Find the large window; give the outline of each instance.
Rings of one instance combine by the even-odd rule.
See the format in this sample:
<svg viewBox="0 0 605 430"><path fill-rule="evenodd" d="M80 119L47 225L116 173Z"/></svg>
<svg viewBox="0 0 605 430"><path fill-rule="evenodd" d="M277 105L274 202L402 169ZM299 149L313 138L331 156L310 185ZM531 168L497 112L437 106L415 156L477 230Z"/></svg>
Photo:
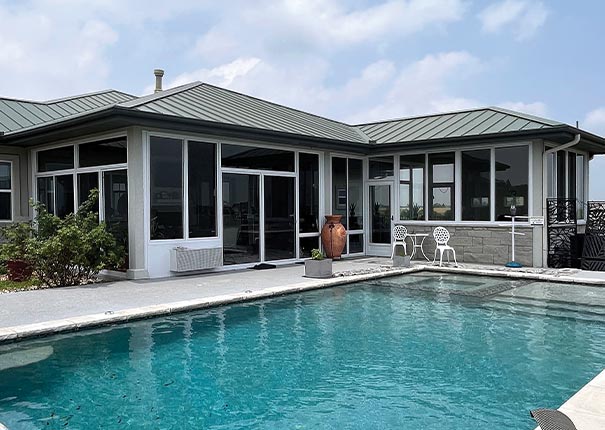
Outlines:
<svg viewBox="0 0 605 430"><path fill-rule="evenodd" d="M151 239L183 239L183 140L161 137L150 137L150 175L151 213Z"/></svg>
<svg viewBox="0 0 605 430"><path fill-rule="evenodd" d="M350 243L342 253L363 252L363 216L364 212L363 203L363 164L362 160L350 158L332 157L332 214L342 215L342 223L347 229L350 241L352 237L354 246L349 249Z"/></svg>
<svg viewBox="0 0 605 430"><path fill-rule="evenodd" d="M99 221L105 222L117 241L122 244L128 254L128 223L127 154L126 137L114 138L39 151L35 153L37 168L35 183L36 187L35 194L39 202L45 205L48 211L60 217L64 217L78 209L89 197L92 190L97 190L99 196L93 209L97 212Z"/></svg>
<svg viewBox="0 0 605 430"><path fill-rule="evenodd" d="M74 169L74 145L39 151L37 154L37 168L38 172L46 172L71 169Z"/></svg>
<svg viewBox="0 0 605 430"><path fill-rule="evenodd" d="M188 141L188 189L189 221L189 238L206 237L212 237L217 236L216 225L216 144L190 141Z"/></svg>
<svg viewBox="0 0 605 430"><path fill-rule="evenodd" d="M382 156L378 157L369 157L369 179L380 179L389 178L394 176L394 171L393 156Z"/></svg>
<svg viewBox="0 0 605 430"><path fill-rule="evenodd" d="M496 217L498 221L510 220L505 216L510 215L511 206L515 205L517 215L524 216L528 216L528 188L529 166L528 158L529 156L528 146L518 146L514 147L500 148L495 149L496 181L495 185L496 189L495 203Z"/></svg>
<svg viewBox="0 0 605 430"><path fill-rule="evenodd" d="M253 169L279 171L294 171L294 152L268 148L262 148L251 146L246 146L227 144L222 144L221 149L222 167L249 169Z"/></svg>
<svg viewBox="0 0 605 430"><path fill-rule="evenodd" d="M585 174L585 155L570 151L561 150L547 155L547 197L553 197L577 199L577 219L584 219L586 215Z"/></svg>
<svg viewBox="0 0 605 430"><path fill-rule="evenodd" d="M315 154L309 154L301 153L299 156L299 229L300 233L319 233L319 156Z"/></svg>
<svg viewBox="0 0 605 430"><path fill-rule="evenodd" d="M11 162L0 162L0 221L10 221L12 218L12 191L11 168Z"/></svg>
<svg viewBox="0 0 605 430"><path fill-rule="evenodd" d="M424 220L425 215L424 206L424 182L425 160L425 154L420 155L400 156L399 194L400 198L399 202L400 206L399 210L400 220Z"/></svg>
<svg viewBox="0 0 605 430"><path fill-rule="evenodd" d="M63 219L67 215L74 212L74 189L73 174L66 175L55 176L55 214Z"/></svg>
<svg viewBox="0 0 605 430"><path fill-rule="evenodd" d="M483 149L485 150L462 151L461 155L462 197L461 205L462 211L462 220L469 221L489 221L491 217L490 209L491 205L491 201L490 197L491 191L491 180L490 176L491 168L491 149Z"/></svg>
<svg viewBox="0 0 605 430"><path fill-rule="evenodd" d="M127 148L125 136L120 138L111 139L81 144L79 146L79 167L87 167L118 164L123 164L127 162Z"/></svg>
<svg viewBox="0 0 605 430"><path fill-rule="evenodd" d="M342 215L342 224L346 229L348 225L347 220L347 159L345 158L334 157L332 160L332 214L337 215Z"/></svg>
<svg viewBox="0 0 605 430"><path fill-rule="evenodd" d="M429 190L430 196L429 201L430 205L429 216L429 220L454 220L455 215L454 198L455 193L454 186L455 168L454 170L455 159L454 153L444 153L440 154L430 154L428 157Z"/></svg>

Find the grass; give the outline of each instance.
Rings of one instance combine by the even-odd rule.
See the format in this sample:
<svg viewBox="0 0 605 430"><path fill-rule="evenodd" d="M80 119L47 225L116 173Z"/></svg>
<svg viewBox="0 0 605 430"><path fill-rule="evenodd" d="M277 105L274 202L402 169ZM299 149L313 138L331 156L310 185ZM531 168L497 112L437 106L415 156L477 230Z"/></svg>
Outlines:
<svg viewBox="0 0 605 430"><path fill-rule="evenodd" d="M0 279L0 292L8 292L15 291L26 290L39 286L39 281L33 278L29 280L20 282L11 281L6 279Z"/></svg>

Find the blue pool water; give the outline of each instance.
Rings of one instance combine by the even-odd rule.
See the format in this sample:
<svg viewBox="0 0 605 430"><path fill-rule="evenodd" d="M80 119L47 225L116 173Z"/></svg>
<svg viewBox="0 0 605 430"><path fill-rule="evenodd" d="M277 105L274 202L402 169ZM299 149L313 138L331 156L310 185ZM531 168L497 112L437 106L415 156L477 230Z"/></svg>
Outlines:
<svg viewBox="0 0 605 430"><path fill-rule="evenodd" d="M0 346L0 421L12 430L27 429L393 429L533 429L529 408L557 407L605 367L605 324L598 318L584 318L581 313L558 311L550 317L548 310L497 304L490 299L413 289L378 283L340 287L133 323L120 326ZM447 278L434 281L437 288L447 283Z"/></svg>

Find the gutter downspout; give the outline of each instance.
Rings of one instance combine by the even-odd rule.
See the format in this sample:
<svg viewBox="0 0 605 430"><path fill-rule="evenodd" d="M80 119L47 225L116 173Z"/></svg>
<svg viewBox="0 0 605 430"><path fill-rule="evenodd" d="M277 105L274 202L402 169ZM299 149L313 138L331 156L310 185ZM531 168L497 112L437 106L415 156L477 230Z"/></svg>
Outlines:
<svg viewBox="0 0 605 430"><path fill-rule="evenodd" d="M543 153L542 168L543 174L542 207L542 212L544 216L544 221L542 238L543 246L543 259L542 266L547 268L548 254L548 242L547 211L546 200L548 196L548 161L547 156L560 150L564 150L572 147L578 144L581 140L581 136L578 132L571 141L549 149L544 149Z"/></svg>

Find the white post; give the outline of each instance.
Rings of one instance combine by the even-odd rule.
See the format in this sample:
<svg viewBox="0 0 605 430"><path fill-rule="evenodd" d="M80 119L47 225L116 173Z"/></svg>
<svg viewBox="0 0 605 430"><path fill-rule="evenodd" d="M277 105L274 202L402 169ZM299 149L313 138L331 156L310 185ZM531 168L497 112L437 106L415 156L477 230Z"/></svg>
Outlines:
<svg viewBox="0 0 605 430"><path fill-rule="evenodd" d="M512 256L512 262L515 262L515 216L513 215L511 220L512 238L512 249L511 254L512 252L511 258Z"/></svg>

